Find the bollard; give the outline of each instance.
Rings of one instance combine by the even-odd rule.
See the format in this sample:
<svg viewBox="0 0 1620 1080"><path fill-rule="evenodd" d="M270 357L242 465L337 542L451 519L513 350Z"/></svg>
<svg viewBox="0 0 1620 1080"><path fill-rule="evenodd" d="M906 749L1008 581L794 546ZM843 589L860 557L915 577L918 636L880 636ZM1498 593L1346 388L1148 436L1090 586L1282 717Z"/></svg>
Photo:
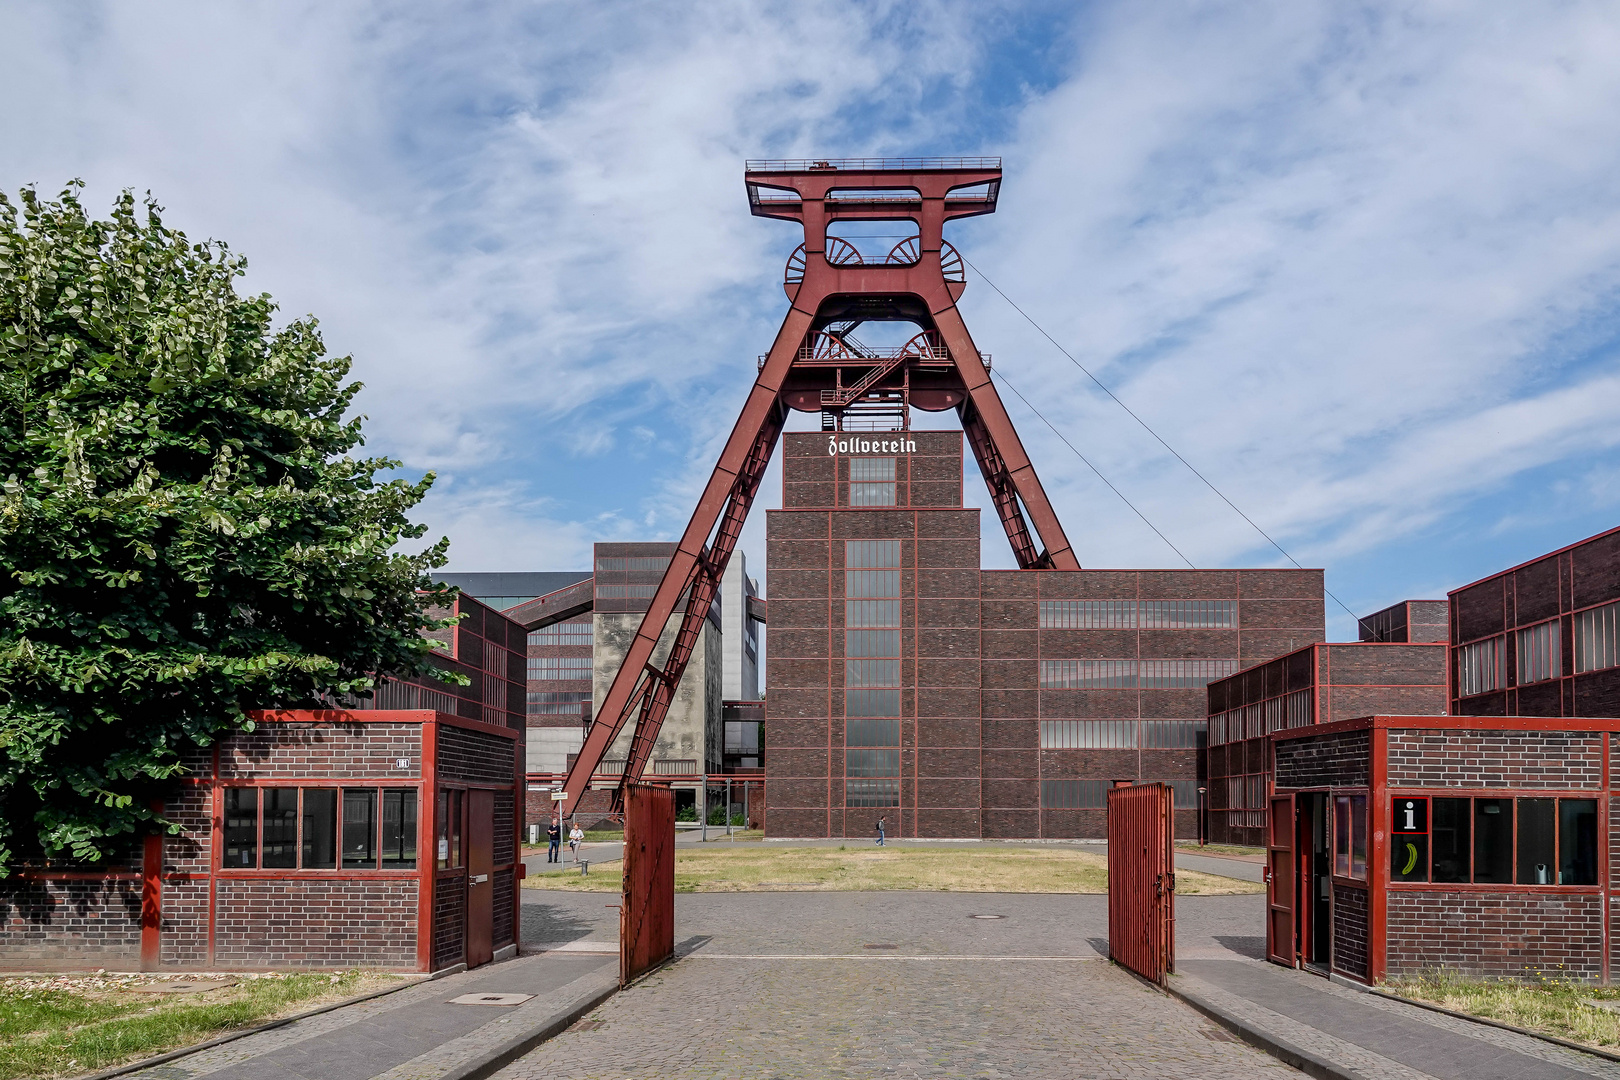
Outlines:
<svg viewBox="0 0 1620 1080"><path fill-rule="evenodd" d="M580 860L580 870L581 876L587 876L590 864L588 860Z"/></svg>

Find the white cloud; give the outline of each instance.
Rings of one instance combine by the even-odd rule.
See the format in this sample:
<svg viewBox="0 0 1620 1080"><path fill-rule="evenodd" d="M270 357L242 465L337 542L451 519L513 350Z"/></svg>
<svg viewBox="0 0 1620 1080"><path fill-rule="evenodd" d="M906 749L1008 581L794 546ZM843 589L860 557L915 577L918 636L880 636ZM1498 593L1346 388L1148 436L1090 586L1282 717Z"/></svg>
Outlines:
<svg viewBox="0 0 1620 1080"><path fill-rule="evenodd" d="M0 136L10 149L4 186L86 177L94 206L123 186L150 187L193 234L225 236L254 261L249 286L274 292L288 315L318 312L333 349L355 353L373 448L446 476L426 507L434 533L450 532L457 569L578 566L590 540L679 533L784 309L776 281L792 230L747 216L738 172L748 155L1002 150L1009 166L999 214L958 228L958 246L1305 563L1356 559L1399 581L1399 568L1365 560L1426 529L1483 530L1479 497L1511 489L1531 470L1571 463L1581 491L1606 492L1613 443L1620 235L1620 17L1610 5L1312 4L1094 5L1017 58L995 56L1004 22L1034 17L1020 6L709 2L686 4L497 3L445 11L381 5L11 5L0 17ZM965 301L974 335L1018 386L1199 565L1277 560L1245 525L978 282ZM1007 404L1086 564L1177 565L1174 556L1012 399ZM1077 50L1012 94L976 81L1072 42ZM986 565L1005 565L1005 541L986 510ZM1012 131L1004 146L979 145L982 123ZM764 519L756 513L744 541L759 553ZM1386 603L1382 578L1352 585ZM780 498L774 471L760 506Z"/></svg>
<svg viewBox="0 0 1620 1080"><path fill-rule="evenodd" d="M1204 7L1196 19L1180 9L1117 6L1088 35L1073 78L1026 111L997 222L976 261L1178 448L1303 560L1316 563L1387 543L1537 465L1613 445L1614 306L1620 281L1620 17L1603 5L1524 6L1494 14L1437 4L1368 10L1295 4ZM1043 411L1078 437L1078 445L1204 566L1273 551L992 295L975 284L969 314L1000 366L1024 387L1040 386ZM1072 522L1093 508L1106 527L1071 536L1085 555L1105 565L1140 559L1142 527L1037 426L1025 432L1045 462L1068 458L1054 478Z"/></svg>

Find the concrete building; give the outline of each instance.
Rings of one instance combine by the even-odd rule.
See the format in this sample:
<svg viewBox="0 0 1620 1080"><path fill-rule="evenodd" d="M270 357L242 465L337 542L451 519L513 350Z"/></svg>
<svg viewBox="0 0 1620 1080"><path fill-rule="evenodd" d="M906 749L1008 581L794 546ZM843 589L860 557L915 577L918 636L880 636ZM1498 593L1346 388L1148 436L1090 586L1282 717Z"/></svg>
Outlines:
<svg viewBox="0 0 1620 1080"><path fill-rule="evenodd" d="M604 543L595 545L595 605L593 619L593 716L605 697L639 628L675 547L675 543ZM712 608L651 753L651 774L692 778L693 789L704 772L719 771L722 753L721 700L722 660L720 612ZM609 773L622 770L633 732L628 725L620 733L598 771ZM669 618L651 662L663 665L681 621L678 615Z"/></svg>
<svg viewBox="0 0 1620 1080"><path fill-rule="evenodd" d="M529 815L537 821L550 812L548 786L567 770L638 629L676 545L672 543L617 542L595 544L591 571L444 574L441 579L489 602L504 605L505 613L528 626L526 670L526 770L529 780ZM757 583L747 576L745 556L738 551L725 578L720 601L712 608L654 747L650 770L655 775L674 777L680 806L695 805L702 775L723 772L727 758L722 705L728 678L742 701L757 701L759 630L766 614ZM632 731L625 728L598 770L608 775L623 768ZM681 621L678 614L668 621L653 662L664 662ZM731 731L746 742L748 734L758 732L733 725Z"/></svg>
<svg viewBox="0 0 1620 1080"><path fill-rule="evenodd" d="M978 510L962 508L963 440L960 431L792 434L783 437L783 509L767 513L767 557L772 627L767 667L767 833L779 836L867 836L882 815L892 835L952 837L1099 837L1104 834L1106 788L1118 780L1165 780L1178 790L1177 831L1195 836L1199 759L1209 681L1324 639L1323 578L1320 570L1078 570L982 571Z"/></svg>
<svg viewBox="0 0 1620 1080"><path fill-rule="evenodd" d="M759 699L760 622L750 610L751 602L757 608L760 595L758 583L747 574L745 553L738 549L728 563L720 588L723 657L722 674L722 697L728 701L754 701Z"/></svg>

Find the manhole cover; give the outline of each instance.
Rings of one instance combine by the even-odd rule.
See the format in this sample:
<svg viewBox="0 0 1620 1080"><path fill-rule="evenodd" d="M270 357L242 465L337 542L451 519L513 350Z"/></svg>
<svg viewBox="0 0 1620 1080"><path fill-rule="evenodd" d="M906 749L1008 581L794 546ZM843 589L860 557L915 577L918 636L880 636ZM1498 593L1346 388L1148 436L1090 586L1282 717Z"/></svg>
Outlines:
<svg viewBox="0 0 1620 1080"><path fill-rule="evenodd" d="M897 949L899 945L893 944L866 944L862 947L866 949L883 950L888 950Z"/></svg>
<svg viewBox="0 0 1620 1080"><path fill-rule="evenodd" d="M187 994L202 993L235 985L236 979L214 980L166 981L131 986L126 989L136 993L169 994Z"/></svg>
<svg viewBox="0 0 1620 1080"><path fill-rule="evenodd" d="M531 999L533 995L513 993L472 993L450 999L450 1003L466 1005L501 1006L507 1007L519 1005Z"/></svg>
<svg viewBox="0 0 1620 1080"><path fill-rule="evenodd" d="M973 914L970 918L981 920L998 920L1005 919L1006 916L998 914Z"/></svg>

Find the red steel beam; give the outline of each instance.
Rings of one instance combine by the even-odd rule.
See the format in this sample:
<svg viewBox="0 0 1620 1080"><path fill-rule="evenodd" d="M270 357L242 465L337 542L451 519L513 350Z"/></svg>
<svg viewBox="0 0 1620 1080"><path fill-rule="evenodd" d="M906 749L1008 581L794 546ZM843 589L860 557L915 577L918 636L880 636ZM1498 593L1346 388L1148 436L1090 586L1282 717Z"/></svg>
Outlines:
<svg viewBox="0 0 1620 1080"><path fill-rule="evenodd" d="M791 305L730 436L562 789L576 808L602 758L635 713L637 718L618 792L641 777L783 427L789 407L817 410L827 373L808 366L795 373L795 360L815 330L849 316L849 300L867 297L888 305L893 313L874 317L907 319L939 334L954 362L955 376L934 407L955 406L1021 568L1079 569L1079 564L955 305L966 283L946 280L941 258L944 221L994 212L1001 178L999 161L902 159L896 162L841 162L759 163L744 176L755 215L801 222L805 236L803 276L785 283ZM920 255L915 263L862 262L833 265L826 260L827 225L836 219L911 220L918 225ZM670 654L661 669L650 660L683 595L688 599Z"/></svg>

